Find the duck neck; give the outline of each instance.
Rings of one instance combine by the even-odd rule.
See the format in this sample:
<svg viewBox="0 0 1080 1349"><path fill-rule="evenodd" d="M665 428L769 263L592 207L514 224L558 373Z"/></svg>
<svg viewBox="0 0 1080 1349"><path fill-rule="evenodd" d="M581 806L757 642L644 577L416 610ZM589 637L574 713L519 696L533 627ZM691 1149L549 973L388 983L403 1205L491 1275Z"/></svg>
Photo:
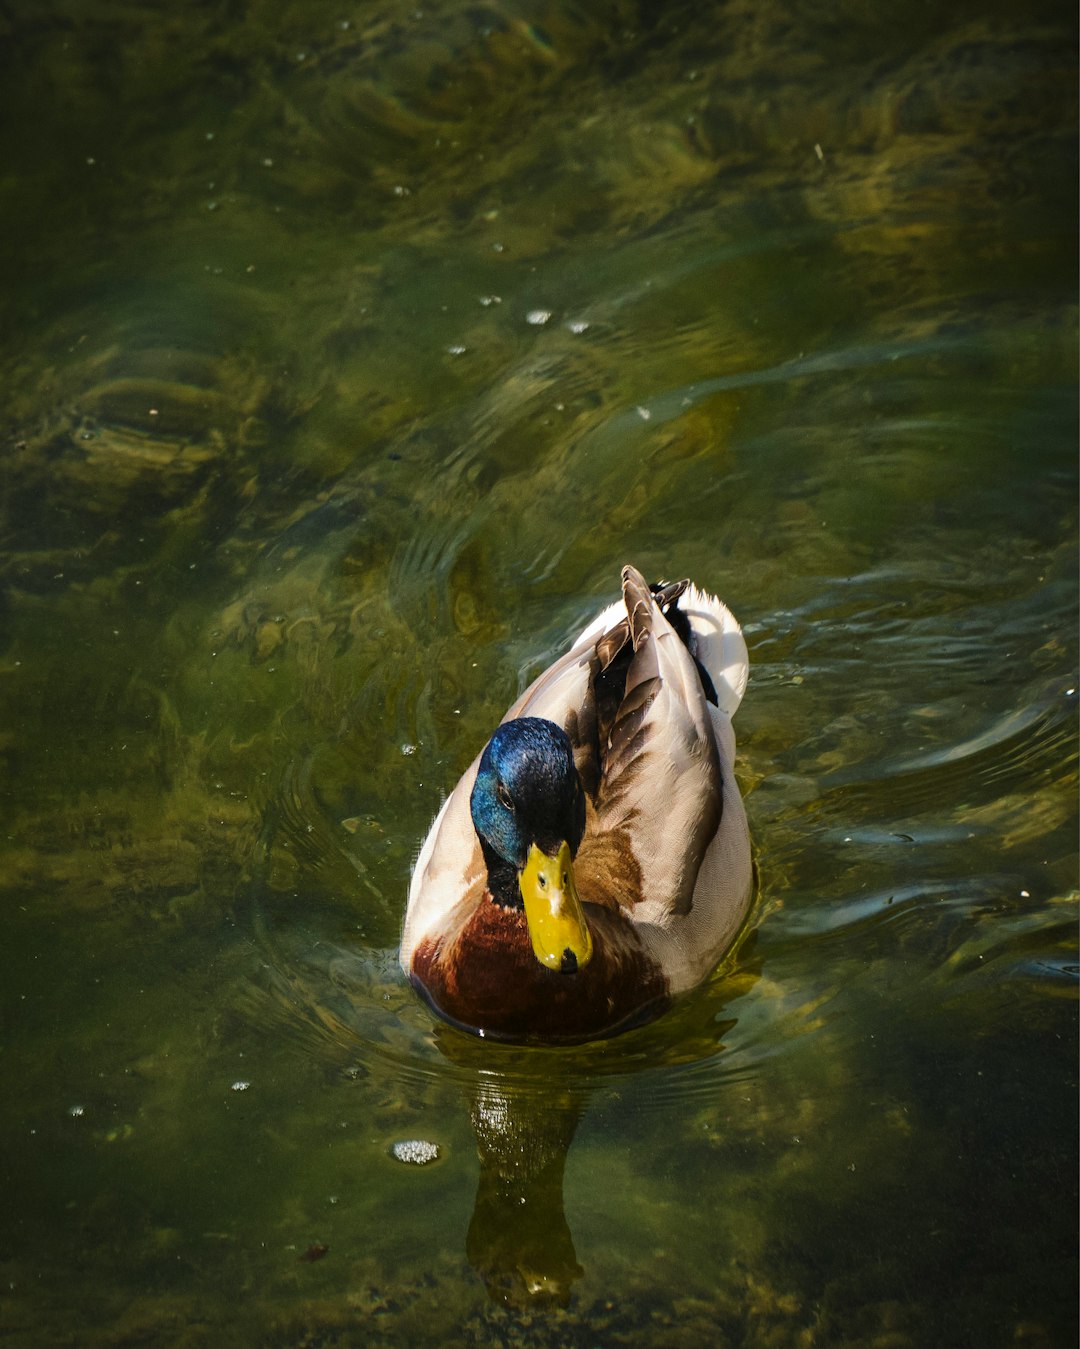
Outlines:
<svg viewBox="0 0 1080 1349"><path fill-rule="evenodd" d="M487 887L493 901L502 907L512 909L523 909L523 904L516 866L499 855L482 836L478 835L488 875L488 883Z"/></svg>

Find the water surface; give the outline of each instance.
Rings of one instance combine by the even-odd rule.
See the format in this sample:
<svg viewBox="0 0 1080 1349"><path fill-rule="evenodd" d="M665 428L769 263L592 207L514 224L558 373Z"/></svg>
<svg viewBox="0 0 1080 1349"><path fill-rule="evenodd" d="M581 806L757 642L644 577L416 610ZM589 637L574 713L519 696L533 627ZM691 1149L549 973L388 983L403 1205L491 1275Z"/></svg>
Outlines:
<svg viewBox="0 0 1080 1349"><path fill-rule="evenodd" d="M0 1329L10 1344L1069 1345L1076 1343L1076 22L1072 7L983 5L508 3L155 5L51 3L3 9L0 355L5 391L0 680L4 1204L0 1207ZM691 576L726 599L746 627L753 677L735 727L761 885L743 939L712 980L658 1023L603 1044L562 1051L494 1049L437 1025L397 972L396 949L411 862L436 808L510 701L613 593L624 560L655 576ZM391 1151L409 1139L438 1145L437 1161L412 1167Z"/></svg>

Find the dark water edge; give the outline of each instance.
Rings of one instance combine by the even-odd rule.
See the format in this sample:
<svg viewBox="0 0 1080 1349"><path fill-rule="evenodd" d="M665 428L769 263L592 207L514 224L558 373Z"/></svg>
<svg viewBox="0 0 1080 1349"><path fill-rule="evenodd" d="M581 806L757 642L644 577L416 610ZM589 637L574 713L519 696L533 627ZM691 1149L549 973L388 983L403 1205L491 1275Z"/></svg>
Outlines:
<svg viewBox="0 0 1080 1349"><path fill-rule="evenodd" d="M1077 939L1076 12L1068 6L503 4L274 3L0 5L2 455L0 486L0 1023L6 1087L1 1096L0 1337L10 1344L1068 1346L1077 1341ZM743 943L710 982L659 1023L603 1045L563 1052L483 1050L431 1022L393 962L410 865L435 807L520 687L607 601L623 561L717 589L745 623L753 678L736 730L761 886ZM403 1139L436 1141L439 1162L412 1169L390 1155Z"/></svg>

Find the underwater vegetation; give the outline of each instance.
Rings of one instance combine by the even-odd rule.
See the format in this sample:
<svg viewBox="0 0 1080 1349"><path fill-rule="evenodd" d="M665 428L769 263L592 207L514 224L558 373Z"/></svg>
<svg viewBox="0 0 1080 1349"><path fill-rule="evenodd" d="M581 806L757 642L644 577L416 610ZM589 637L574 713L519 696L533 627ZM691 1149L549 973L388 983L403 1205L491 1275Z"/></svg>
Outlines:
<svg viewBox="0 0 1080 1349"><path fill-rule="evenodd" d="M0 1043L3 1047L0 1332L8 1345L275 1345L1060 1346L1076 1343L1077 937L1076 15L1071 5L643 4L636 1L185 5L18 1L0 7L2 457L0 480ZM751 664L735 767L754 843L757 890L739 941L713 974L656 1021L609 1040L561 1048L484 1044L445 1025L415 996L396 962L411 869L434 814L511 703L616 593L625 560L651 578L688 576L729 603L744 628Z"/></svg>

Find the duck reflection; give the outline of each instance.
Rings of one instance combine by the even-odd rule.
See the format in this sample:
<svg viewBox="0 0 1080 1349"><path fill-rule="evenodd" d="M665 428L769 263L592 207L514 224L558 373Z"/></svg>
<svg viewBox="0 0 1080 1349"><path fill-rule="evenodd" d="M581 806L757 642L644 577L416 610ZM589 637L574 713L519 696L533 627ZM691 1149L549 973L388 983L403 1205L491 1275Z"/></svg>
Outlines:
<svg viewBox="0 0 1080 1349"><path fill-rule="evenodd" d="M564 1208L563 1185L567 1155L589 1096L587 1081L566 1062L556 1074L551 1051L485 1043L442 1024L434 1032L439 1051L466 1073L468 1106L480 1168L476 1197L466 1237L466 1258L482 1280L492 1301L508 1305L541 1304L566 1305L575 1282L583 1275Z"/></svg>
<svg viewBox="0 0 1080 1349"><path fill-rule="evenodd" d="M564 1210L563 1183L567 1154L584 1107L580 1094L572 1091L559 1092L554 1099L516 1095L498 1084L479 1082L469 1111L481 1166L476 1197L466 1239L466 1256L494 1301L512 1305L533 1301L566 1305L574 1282L583 1275Z"/></svg>

